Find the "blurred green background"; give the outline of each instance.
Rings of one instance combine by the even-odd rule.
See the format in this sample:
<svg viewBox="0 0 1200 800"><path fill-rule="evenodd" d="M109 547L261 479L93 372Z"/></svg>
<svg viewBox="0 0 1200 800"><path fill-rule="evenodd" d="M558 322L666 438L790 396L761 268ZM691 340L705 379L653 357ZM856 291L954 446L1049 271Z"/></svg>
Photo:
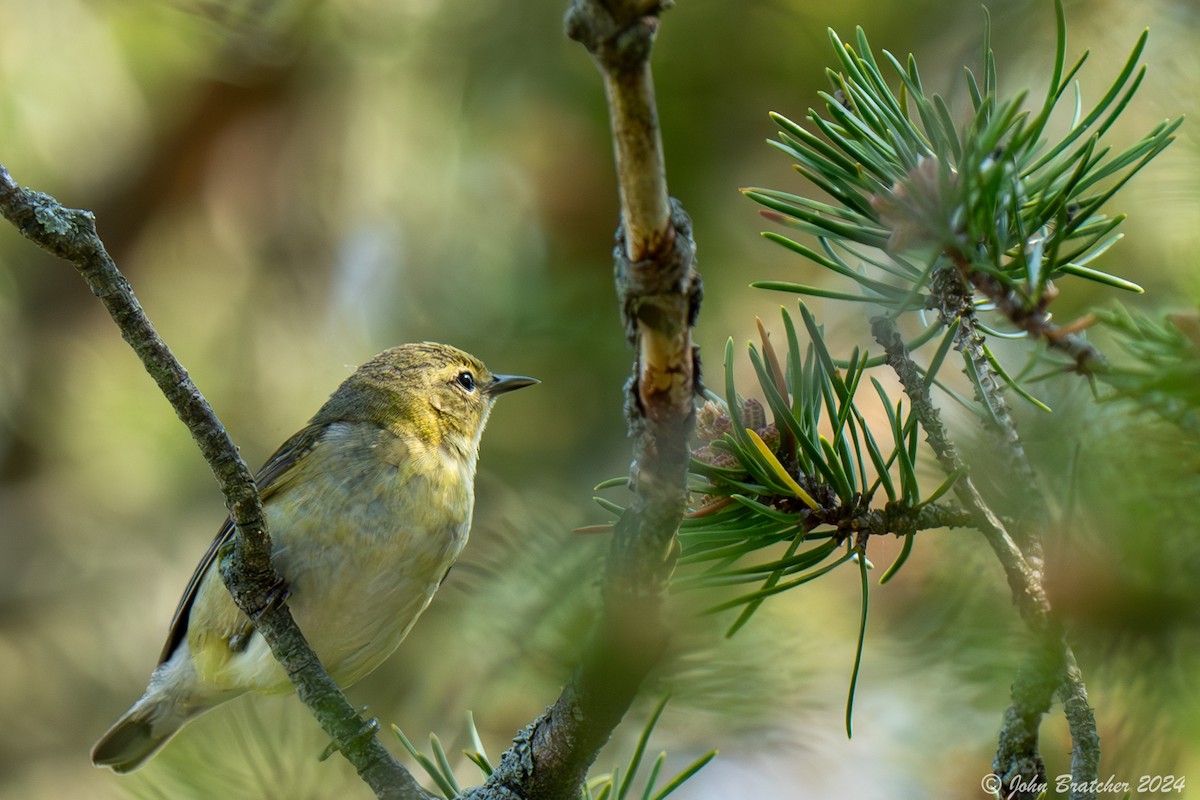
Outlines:
<svg viewBox="0 0 1200 800"><path fill-rule="evenodd" d="M568 672L604 540L570 532L605 515L590 503L592 485L628 469L620 393L630 365L612 296L609 252L618 211L600 78L583 50L561 36L562 1L430 0L169 0L0 0L0 158L18 181L97 214L99 230L151 316L255 466L306 420L353 365L398 342L433 338L471 350L496 370L539 376L544 385L501 404L485 437L473 539L460 566L399 653L350 696L418 741L435 730L453 755L461 748L469 708L493 757L553 698ZM88 765L89 745L142 691L181 589L224 514L220 496L190 439L76 273L0 226L0 797L369 797L339 758L317 764L322 734L294 698L240 700L194 724L140 775L122 780ZM1019 651L1020 629L999 568L975 533L925 535L902 576L875 592L852 742L840 721L858 621L857 577L848 570L772 602L728 645L691 624L658 683L677 689L652 746L670 749L675 766L714 746L723 752L686 791L686 797L979 797ZM1105 776L1184 775L1200 787L1200 698L1197 693L1200 456L1190 440L1122 406L1094 407L1084 386L1047 386L1056 416L1028 420L1030 445L1065 513L1047 536L1051 590L1073 633L1102 734ZM746 288L755 279L823 280L813 267L758 238L764 224L736 189L750 185L809 190L765 140L775 134L768 110L799 120L824 87L828 25L847 37L862 24L876 48L918 55L924 82L963 103L962 64L978 64L982 14L976 4L931 0L906 3L683 0L664 18L654 60L670 187L694 218L706 298L697 335L713 375L727 336L742 344L790 298ZM1068 2L1069 58L1091 48L1082 83L1086 105L1106 89L1142 28L1151 27L1147 84L1110 136L1123 147L1160 119L1200 110L1200 12L1192 0ZM1200 140L1190 122L1175 145L1116 198L1111 211L1130 213L1125 239L1098 266L1142 283L1147 295L1123 298L1142 310L1194 307L1200 298ZM1053 13L1049 0L998 0L990 4L1002 89L1042 91L1052 57ZM836 342L864 341L864 317L839 305L814 306ZM1054 775L1067 769L1070 743L1058 712L1045 725L1043 752ZM1062 320L1106 294L1069 282L1058 307ZM634 736L654 687L617 740Z"/></svg>

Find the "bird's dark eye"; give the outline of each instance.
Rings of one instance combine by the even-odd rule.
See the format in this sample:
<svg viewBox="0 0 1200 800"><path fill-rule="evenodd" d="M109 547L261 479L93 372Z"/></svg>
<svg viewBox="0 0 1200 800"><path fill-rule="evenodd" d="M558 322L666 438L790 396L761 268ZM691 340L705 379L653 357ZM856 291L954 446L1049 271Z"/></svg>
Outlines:
<svg viewBox="0 0 1200 800"><path fill-rule="evenodd" d="M475 376L469 371L462 371L456 376L455 381L461 388L468 392L473 392L476 387Z"/></svg>

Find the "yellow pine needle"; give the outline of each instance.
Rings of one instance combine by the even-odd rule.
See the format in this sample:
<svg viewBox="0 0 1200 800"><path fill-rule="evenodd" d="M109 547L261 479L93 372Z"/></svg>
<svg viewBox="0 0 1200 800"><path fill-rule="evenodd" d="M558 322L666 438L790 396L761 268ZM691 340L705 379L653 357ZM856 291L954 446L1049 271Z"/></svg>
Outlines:
<svg viewBox="0 0 1200 800"><path fill-rule="evenodd" d="M747 428L746 432L756 447L779 478L794 494L813 510L817 510L819 505L798 483L787 471L778 459L761 438L754 430Z"/></svg>

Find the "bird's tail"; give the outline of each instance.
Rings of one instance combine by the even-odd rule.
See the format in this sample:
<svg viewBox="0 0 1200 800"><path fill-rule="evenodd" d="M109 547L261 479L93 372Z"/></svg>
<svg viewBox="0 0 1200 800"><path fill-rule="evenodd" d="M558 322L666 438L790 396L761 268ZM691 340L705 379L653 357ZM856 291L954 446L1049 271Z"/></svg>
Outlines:
<svg viewBox="0 0 1200 800"><path fill-rule="evenodd" d="M184 706L173 699L168 692L148 692L115 722L96 743L90 753L93 765L107 767L118 773L127 773L138 769L167 743L183 725L208 707Z"/></svg>

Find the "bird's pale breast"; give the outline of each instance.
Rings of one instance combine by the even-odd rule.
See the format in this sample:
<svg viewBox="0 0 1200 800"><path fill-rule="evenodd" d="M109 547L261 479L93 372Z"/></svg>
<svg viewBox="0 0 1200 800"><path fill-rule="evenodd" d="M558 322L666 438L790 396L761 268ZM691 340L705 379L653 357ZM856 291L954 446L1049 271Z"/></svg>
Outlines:
<svg viewBox="0 0 1200 800"><path fill-rule="evenodd" d="M371 671L395 649L430 599L467 539L472 513L474 463L440 448L424 451L373 425L339 423L333 424L301 464L305 474L288 481L265 503L275 565L289 585L288 604L299 626L338 683L348 686ZM200 682L215 690L276 691L291 687L260 636L252 635L239 652L230 651L229 638L245 627L245 617L235 608L215 569L210 569L198 594L188 625L188 640Z"/></svg>

